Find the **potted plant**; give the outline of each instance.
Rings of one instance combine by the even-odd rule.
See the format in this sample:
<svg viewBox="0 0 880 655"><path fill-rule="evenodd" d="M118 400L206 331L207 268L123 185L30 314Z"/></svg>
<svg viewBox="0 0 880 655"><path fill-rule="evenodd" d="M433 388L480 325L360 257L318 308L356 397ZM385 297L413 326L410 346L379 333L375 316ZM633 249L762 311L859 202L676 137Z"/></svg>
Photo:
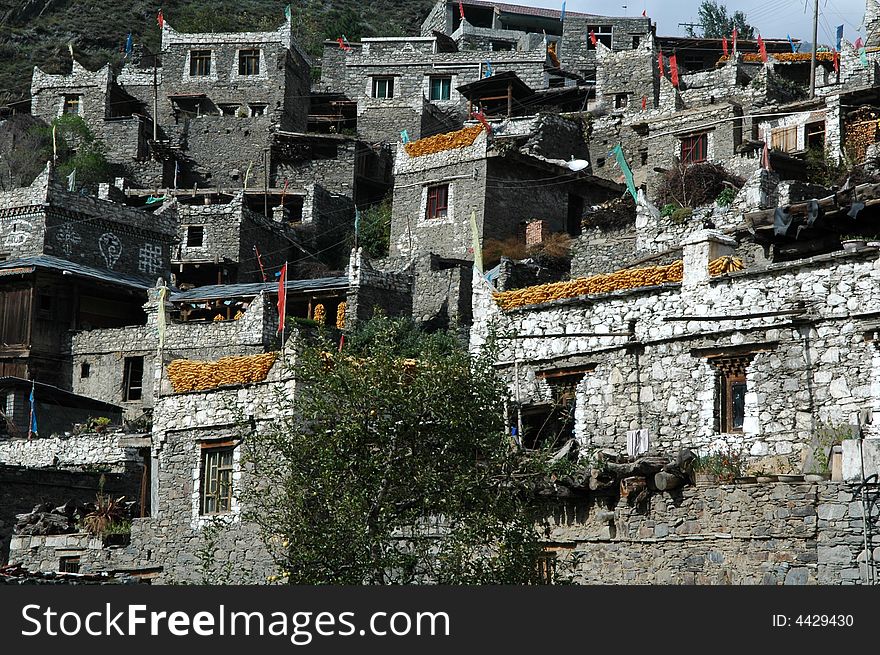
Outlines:
<svg viewBox="0 0 880 655"><path fill-rule="evenodd" d="M717 483L732 483L737 478L742 476L742 463L739 455L730 451L718 451L713 453L697 457L694 465L695 481L696 486L706 486Z"/></svg>
<svg viewBox="0 0 880 655"><path fill-rule="evenodd" d="M91 535L105 539L108 534L121 532L119 526L128 523L128 530L130 534L130 523L127 519L125 507L122 502L124 497L115 498L100 491L97 495L93 510L83 517L82 524L85 530Z"/></svg>
<svg viewBox="0 0 880 655"><path fill-rule="evenodd" d="M107 417L98 417L90 420L90 427L97 433L101 433L105 432L111 423L111 419Z"/></svg>

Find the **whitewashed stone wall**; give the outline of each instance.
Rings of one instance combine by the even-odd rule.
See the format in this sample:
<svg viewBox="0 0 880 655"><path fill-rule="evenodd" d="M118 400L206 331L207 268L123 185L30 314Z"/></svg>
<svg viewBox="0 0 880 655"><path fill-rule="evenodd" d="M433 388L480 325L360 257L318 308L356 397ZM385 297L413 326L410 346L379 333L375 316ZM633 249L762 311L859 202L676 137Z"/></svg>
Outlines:
<svg viewBox="0 0 880 655"><path fill-rule="evenodd" d="M126 462L140 462L136 448L123 447L119 445L119 434L90 434L66 438L6 439L0 441L0 463L30 467L47 467L51 466L77 468L85 466L110 466L112 470L124 470Z"/></svg>

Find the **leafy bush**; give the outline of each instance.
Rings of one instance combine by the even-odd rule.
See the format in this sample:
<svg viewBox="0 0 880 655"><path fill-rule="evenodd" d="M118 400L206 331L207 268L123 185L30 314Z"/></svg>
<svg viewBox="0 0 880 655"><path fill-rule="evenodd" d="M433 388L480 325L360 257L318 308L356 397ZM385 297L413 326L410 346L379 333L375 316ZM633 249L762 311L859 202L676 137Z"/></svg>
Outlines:
<svg viewBox="0 0 880 655"><path fill-rule="evenodd" d="M106 534L112 525L122 523L127 519L125 507L122 503L124 497L114 498L99 491L96 500L95 509L87 514L83 519L83 525L87 532L94 536L102 536Z"/></svg>
<svg viewBox="0 0 880 655"><path fill-rule="evenodd" d="M694 466L694 471L718 476L721 481L729 481L742 475L743 467L743 462L741 456L735 452L726 450L722 450L712 453L698 456L695 461Z"/></svg>
<svg viewBox="0 0 880 655"><path fill-rule="evenodd" d="M671 217L675 211L679 208L675 203L667 203L662 207L661 212L661 217Z"/></svg>
<svg viewBox="0 0 880 655"><path fill-rule="evenodd" d="M736 189L730 187L726 187L718 196L716 199L716 204L723 207L728 206L732 203L737 193Z"/></svg>
<svg viewBox="0 0 880 655"><path fill-rule="evenodd" d="M671 214L670 219L673 223L680 224L685 223L688 219L692 217L694 211L689 207L682 207L677 209Z"/></svg>

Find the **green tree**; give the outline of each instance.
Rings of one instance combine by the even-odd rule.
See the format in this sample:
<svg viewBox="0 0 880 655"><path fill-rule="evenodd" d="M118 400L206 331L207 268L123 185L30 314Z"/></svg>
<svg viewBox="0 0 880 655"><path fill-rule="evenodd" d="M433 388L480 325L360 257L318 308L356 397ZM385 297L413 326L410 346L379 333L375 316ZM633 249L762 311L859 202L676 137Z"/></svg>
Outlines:
<svg viewBox="0 0 880 655"><path fill-rule="evenodd" d="M393 199L391 193L380 203L362 211L359 223L358 245L372 258L381 258L387 256L390 248L391 226ZM355 237L353 229L348 238L349 248L354 247Z"/></svg>
<svg viewBox="0 0 880 655"><path fill-rule="evenodd" d="M505 389L486 358L472 359L465 348L450 334L423 335L408 321L376 317L352 337L343 353L322 338L302 350L297 362L298 387L293 416L266 434L246 438L245 459L251 472L242 497L247 517L258 525L283 574L293 584L379 584L433 582L452 584L519 584L533 581L541 548L524 483L545 476L544 457L527 457L513 447L504 420Z"/></svg>
<svg viewBox="0 0 880 655"><path fill-rule="evenodd" d="M57 153L56 174L60 177L67 177L76 169L75 184L77 190L86 189L92 192L96 191L98 184L110 180L112 173L112 168L106 157L103 143L96 136L80 116L71 114L65 114L53 120L50 126L37 128L35 132L43 146L42 154L44 161L52 158L52 131L55 130L55 145Z"/></svg>
<svg viewBox="0 0 880 655"><path fill-rule="evenodd" d="M720 4L715 0L702 0L698 9L699 23L702 29L700 35L707 38L715 38L730 37L735 26L738 33L738 38L751 41L755 36L755 28L747 23L747 18L744 12L740 10L735 10L731 16L725 4ZM698 36L693 27L688 27L689 36Z"/></svg>

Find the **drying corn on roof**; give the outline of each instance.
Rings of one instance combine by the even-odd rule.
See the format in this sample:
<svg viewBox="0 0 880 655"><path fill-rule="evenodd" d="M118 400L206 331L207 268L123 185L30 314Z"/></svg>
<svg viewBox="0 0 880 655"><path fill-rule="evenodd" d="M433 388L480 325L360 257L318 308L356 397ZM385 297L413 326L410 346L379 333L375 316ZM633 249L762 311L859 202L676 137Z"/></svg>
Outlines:
<svg viewBox="0 0 880 655"><path fill-rule="evenodd" d="M810 61L812 57L812 53L775 53L773 54L768 54L768 58L771 58L779 62L799 62ZM760 53L745 53L742 61L750 63L760 63L763 61ZM834 60L834 53L829 51L817 52L817 61L826 61L830 62ZM726 62L730 58L726 56L722 56L718 62Z"/></svg>
<svg viewBox="0 0 880 655"><path fill-rule="evenodd" d="M463 148L472 145L482 130L482 125L477 125L452 132L444 133L410 142L404 145L405 151L412 157L416 157L435 153L443 151Z"/></svg>
<svg viewBox="0 0 880 655"><path fill-rule="evenodd" d="M678 261L669 265L630 269L624 269L608 274L604 274L563 282L545 284L493 294L498 305L504 310L584 295L607 293L614 291L669 283L680 282L683 276L683 261ZM713 260L709 265L709 274L718 275L743 269L743 262L738 258L727 256Z"/></svg>
<svg viewBox="0 0 880 655"><path fill-rule="evenodd" d="M265 380L277 357L277 353L266 353L257 355L224 357L214 362L187 360L174 360L168 365L167 373L175 392L201 391L213 389L221 386L246 384Z"/></svg>

